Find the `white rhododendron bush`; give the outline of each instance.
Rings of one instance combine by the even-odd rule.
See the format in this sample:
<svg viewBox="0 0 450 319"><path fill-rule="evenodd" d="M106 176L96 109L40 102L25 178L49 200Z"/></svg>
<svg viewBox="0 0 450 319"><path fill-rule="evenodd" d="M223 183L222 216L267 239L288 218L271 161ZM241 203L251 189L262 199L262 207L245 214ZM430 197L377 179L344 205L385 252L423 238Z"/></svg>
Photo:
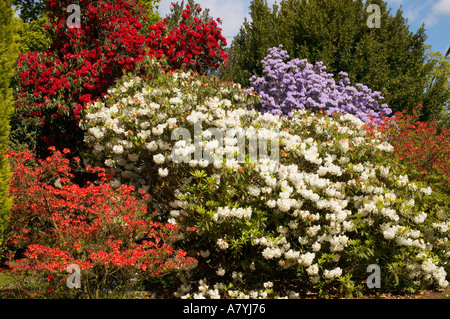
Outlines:
<svg viewBox="0 0 450 319"><path fill-rule="evenodd" d="M124 77L109 93L104 101L90 105L82 125L86 132L85 141L89 148L90 163L107 167L114 174L113 185L130 184L151 194L150 207L168 221L181 226L183 231L176 244L198 260L198 267L181 273L178 287L172 295L179 298L257 298L300 297L305 293L352 295L368 291L366 280L372 273L366 271L370 265L379 265L382 289L407 290L430 287L441 289L447 287L448 229L450 224L445 212L428 200L432 188L399 174L386 154L393 149L377 132L372 136L364 127L364 123L353 115L340 113L332 116L303 110L295 112L290 119L276 115L260 113L251 108L256 97L232 83L221 83L214 77L201 76L180 71L168 73L161 72L161 61L147 60L146 71L152 78L132 76Z"/></svg>

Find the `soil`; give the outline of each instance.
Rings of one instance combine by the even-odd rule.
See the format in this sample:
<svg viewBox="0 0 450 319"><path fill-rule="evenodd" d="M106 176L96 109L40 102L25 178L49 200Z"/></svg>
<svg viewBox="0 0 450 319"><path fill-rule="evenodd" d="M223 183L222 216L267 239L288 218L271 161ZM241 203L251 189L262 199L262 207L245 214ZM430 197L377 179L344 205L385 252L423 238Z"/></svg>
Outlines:
<svg viewBox="0 0 450 319"><path fill-rule="evenodd" d="M398 295L387 293L380 293L368 296L363 297L360 299L450 299L450 284L444 291L422 290L414 294L410 294Z"/></svg>

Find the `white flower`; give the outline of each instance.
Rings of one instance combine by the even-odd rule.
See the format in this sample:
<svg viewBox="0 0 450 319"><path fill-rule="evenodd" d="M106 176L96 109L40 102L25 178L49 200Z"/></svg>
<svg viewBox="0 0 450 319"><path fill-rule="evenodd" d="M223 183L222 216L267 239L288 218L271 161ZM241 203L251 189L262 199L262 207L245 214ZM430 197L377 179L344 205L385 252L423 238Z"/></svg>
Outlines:
<svg viewBox="0 0 450 319"><path fill-rule="evenodd" d="M259 196L261 191L260 188L251 184L250 184L247 189L247 190L251 196L255 196L253 197Z"/></svg>
<svg viewBox="0 0 450 319"><path fill-rule="evenodd" d="M409 180L407 175L401 175L397 177L397 184L402 187L403 186L408 185L406 184L410 181Z"/></svg>
<svg viewBox="0 0 450 319"><path fill-rule="evenodd" d="M432 192L432 191L431 187L426 187L428 188L421 188L420 191L423 192L426 196L430 196Z"/></svg>
<svg viewBox="0 0 450 319"><path fill-rule="evenodd" d="M97 139L101 139L104 135L104 133L97 127L93 127L88 129L88 133L92 135Z"/></svg>
<svg viewBox="0 0 450 319"><path fill-rule="evenodd" d="M273 286L273 282L269 281L267 282L266 282L262 285L267 289L268 288L272 288Z"/></svg>
<svg viewBox="0 0 450 319"><path fill-rule="evenodd" d="M148 143L146 143L146 148L150 151L152 152L157 150L158 146L157 142L156 141L152 141Z"/></svg>
<svg viewBox="0 0 450 319"><path fill-rule="evenodd" d="M180 211L178 210L171 210L170 213L171 216L176 218L180 216Z"/></svg>
<svg viewBox="0 0 450 319"><path fill-rule="evenodd" d="M112 167L114 164L113 160L109 159L106 159L105 162L104 162L107 167Z"/></svg>
<svg viewBox="0 0 450 319"><path fill-rule="evenodd" d="M400 220L399 219L399 217L396 213L395 210L387 208L382 208L381 212L384 216L388 217L393 220L396 221Z"/></svg>
<svg viewBox="0 0 450 319"><path fill-rule="evenodd" d="M273 208L275 207L277 203L276 201L272 199L273 200L268 200L266 203L266 204L269 208Z"/></svg>
<svg viewBox="0 0 450 319"><path fill-rule="evenodd" d="M217 245L220 246L218 247L224 250L228 248L229 246L226 240L222 239L218 239L217 241Z"/></svg>
<svg viewBox="0 0 450 319"><path fill-rule="evenodd" d="M170 224L177 225L177 223L175 219L174 218L170 218L169 220L168 218L168 223Z"/></svg>
<svg viewBox="0 0 450 319"><path fill-rule="evenodd" d="M200 251L200 255L204 258L206 258L210 255L210 251L208 250L204 251Z"/></svg>
<svg viewBox="0 0 450 319"><path fill-rule="evenodd" d="M321 246L321 244L317 242L315 242L312 246L313 251L316 252L320 250Z"/></svg>
<svg viewBox="0 0 450 319"><path fill-rule="evenodd" d="M325 270L323 275L326 279L330 279L341 276L342 274L342 269L338 267L332 270Z"/></svg>
<svg viewBox="0 0 450 319"><path fill-rule="evenodd" d="M364 171L364 166L362 164L358 164L352 167L352 168L354 172L360 172Z"/></svg>
<svg viewBox="0 0 450 319"><path fill-rule="evenodd" d="M341 150L341 151L345 153L348 152L349 148L349 143L348 139L344 139L346 140L342 140L339 142L339 146Z"/></svg>
<svg viewBox="0 0 450 319"><path fill-rule="evenodd" d="M115 178L116 179L111 180L110 184L112 188L119 188L121 185L121 183L119 179Z"/></svg>
<svg viewBox="0 0 450 319"><path fill-rule="evenodd" d="M398 226L394 226L390 227L388 224L384 224L382 225L381 226L381 230L382 228L383 235L385 239L393 239L396 235L398 230Z"/></svg>
<svg viewBox="0 0 450 319"><path fill-rule="evenodd" d="M316 235L321 228L321 226L320 225L316 225L314 226L308 227L306 230L307 234L312 237Z"/></svg>
<svg viewBox="0 0 450 319"><path fill-rule="evenodd" d="M160 124L157 126L152 128L152 133L157 136L162 135L164 131L165 127L165 125Z"/></svg>
<svg viewBox="0 0 450 319"><path fill-rule="evenodd" d="M319 271L319 267L317 263L315 264L314 264L308 267L306 270L308 274L308 275L313 276L317 275Z"/></svg>
<svg viewBox="0 0 450 319"><path fill-rule="evenodd" d="M170 104L175 105L179 105L183 103L183 101L178 97L174 97L170 99L169 102Z"/></svg>
<svg viewBox="0 0 450 319"><path fill-rule="evenodd" d="M225 269L224 269L220 267L217 271L216 270L217 275L222 276L224 276L225 272Z"/></svg>
<svg viewBox="0 0 450 319"><path fill-rule="evenodd" d="M381 175L381 176L385 178L388 177L389 173L389 167L379 166L378 168Z"/></svg>
<svg viewBox="0 0 450 319"><path fill-rule="evenodd" d="M418 224L422 224L425 220L427 218L427 214L424 212L421 213L415 216L413 220L414 220L414 222Z"/></svg>
<svg viewBox="0 0 450 319"><path fill-rule="evenodd" d="M375 148L379 149L383 151L392 152L394 148L392 145L386 142L384 142L380 144Z"/></svg>
<svg viewBox="0 0 450 319"><path fill-rule="evenodd" d="M288 259L298 259L300 254L300 252L292 250L291 248L290 250L284 253L285 258Z"/></svg>
<svg viewBox="0 0 450 319"><path fill-rule="evenodd" d="M282 253L281 249L279 248L274 248L266 247L262 252L263 257L267 259L270 259L277 258L281 257Z"/></svg>
<svg viewBox="0 0 450 319"><path fill-rule="evenodd" d="M159 176L163 177L167 177L169 172L167 168L159 168L158 171Z"/></svg>
<svg viewBox="0 0 450 319"><path fill-rule="evenodd" d="M315 253L308 252L306 253L301 255L299 259L298 258L298 263L303 265L307 267L311 265L315 257Z"/></svg>
<svg viewBox="0 0 450 319"><path fill-rule="evenodd" d="M123 153L124 149L123 151L123 146L121 145L116 145L113 147L113 151L115 154L119 154L118 155Z"/></svg>
<svg viewBox="0 0 450 319"><path fill-rule="evenodd" d="M164 163L165 159L165 156L162 154L158 154L153 156L153 160L155 163L155 164L159 165L163 163Z"/></svg>

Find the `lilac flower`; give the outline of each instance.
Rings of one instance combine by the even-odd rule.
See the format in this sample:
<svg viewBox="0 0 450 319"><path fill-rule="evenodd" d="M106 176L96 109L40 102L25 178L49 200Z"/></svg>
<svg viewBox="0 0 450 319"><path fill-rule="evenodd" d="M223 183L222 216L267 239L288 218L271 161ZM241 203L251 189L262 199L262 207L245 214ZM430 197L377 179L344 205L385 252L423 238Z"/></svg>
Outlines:
<svg viewBox="0 0 450 319"><path fill-rule="evenodd" d="M308 109L312 111L324 110L330 115L336 112L351 113L365 122L370 122L369 114L375 120L381 120L381 115L387 116L392 113L387 104L379 102L383 99L380 92L372 90L361 83L351 87L347 72L338 72L339 78L337 84L333 77L333 74L324 72L326 68L321 61L312 66L306 59L296 59L290 60L287 51L282 50L282 45L269 49L269 54L262 62L264 75L260 77L252 76L250 82L252 86L249 90L259 94L262 102L257 106L263 113L282 114L289 116L295 110Z"/></svg>

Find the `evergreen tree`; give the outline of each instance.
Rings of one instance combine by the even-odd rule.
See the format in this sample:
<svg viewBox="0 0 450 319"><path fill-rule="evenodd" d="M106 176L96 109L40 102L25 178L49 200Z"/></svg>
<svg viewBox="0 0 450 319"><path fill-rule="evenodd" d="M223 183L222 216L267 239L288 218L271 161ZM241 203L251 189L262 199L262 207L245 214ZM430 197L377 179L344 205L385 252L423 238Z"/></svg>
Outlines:
<svg viewBox="0 0 450 319"><path fill-rule="evenodd" d="M8 138L10 129L9 122L9 118L12 111L12 94L10 86L10 79L13 74L13 68L17 53L17 46L14 42L14 34L12 2L11 0L2 0L0 3L0 91L0 244L2 239L2 234L8 222L12 201L9 195L9 187L8 185L10 176L9 165L6 156L6 150L8 146Z"/></svg>
<svg viewBox="0 0 450 319"><path fill-rule="evenodd" d="M439 52L434 52L431 50L431 46L427 46L427 53L426 67L430 70L427 74L427 85L424 97L425 97L425 104L435 103L434 107L429 108L425 111L430 110L435 112L427 115L424 117L436 118L442 128L450 129L450 56L444 56Z"/></svg>
<svg viewBox="0 0 450 319"><path fill-rule="evenodd" d="M222 68L221 75L225 80L234 81L245 87L249 87L249 78L253 75L262 75L262 67L261 62L268 53L268 49L281 43L278 37L279 33L274 31L278 6L274 5L271 11L266 0L253 0L250 6L250 12L251 22L246 18L238 34L234 39L231 45L227 50L228 55L227 66Z"/></svg>
<svg viewBox="0 0 450 319"><path fill-rule="evenodd" d="M13 22L15 29L15 41L19 47L19 52L23 53L36 51L39 52L43 52L47 50L51 43L50 37L45 27L47 23L47 18L44 16L32 21L28 23L24 22L18 17L13 17Z"/></svg>
<svg viewBox="0 0 450 319"><path fill-rule="evenodd" d="M159 14L158 11L160 0L138 0L142 7L147 10L147 21L143 22L144 27L143 30L147 32L149 26L161 21L162 19Z"/></svg>
<svg viewBox="0 0 450 319"><path fill-rule="evenodd" d="M46 0L13 0L13 4L19 11L19 18L26 23L36 20L42 17L44 12L46 11Z"/></svg>
<svg viewBox="0 0 450 319"><path fill-rule="evenodd" d="M369 2L361 0L282 0L279 6L268 7L266 0L252 0L250 8L251 21L246 20L228 50L228 66L221 70L222 79L236 81L245 87L249 86L249 78L253 75L262 76L261 61L268 53L269 48L282 44L291 58L307 59L311 64L322 60L327 67L327 71L336 75L341 71L347 72L352 83L363 83L373 90L381 91L385 101L393 111L412 110L419 102L424 104L421 120L430 120L443 109L442 96L448 95L448 89L440 81L430 82L429 74L436 66L432 60L426 61L425 29L423 25L414 33L410 32L400 7L394 16L386 7L385 1L375 0ZM373 27L367 22L375 21L373 15L376 11L368 10L368 5L377 5L380 9L380 27Z"/></svg>

